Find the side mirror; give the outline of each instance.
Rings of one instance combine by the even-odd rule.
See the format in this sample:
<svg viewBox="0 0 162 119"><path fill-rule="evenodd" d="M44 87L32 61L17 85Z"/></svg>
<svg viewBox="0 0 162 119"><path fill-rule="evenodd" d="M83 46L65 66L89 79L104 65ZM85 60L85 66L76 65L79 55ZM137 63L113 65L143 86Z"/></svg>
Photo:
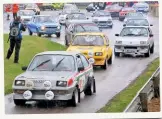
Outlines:
<svg viewBox="0 0 162 119"><path fill-rule="evenodd" d="M119 34L115 34L115 36L119 36Z"/></svg>
<svg viewBox="0 0 162 119"><path fill-rule="evenodd" d="M78 71L80 72L84 70L84 67L78 67Z"/></svg>
<svg viewBox="0 0 162 119"><path fill-rule="evenodd" d="M68 18L65 19L68 20Z"/></svg>
<svg viewBox="0 0 162 119"><path fill-rule="evenodd" d="M153 37L153 34L150 34L149 37Z"/></svg>
<svg viewBox="0 0 162 119"><path fill-rule="evenodd" d="M27 69L26 65L25 67L24 65L22 68L23 71L26 71Z"/></svg>
<svg viewBox="0 0 162 119"><path fill-rule="evenodd" d="M125 25L127 24L123 24L123 27L127 26Z"/></svg>
<svg viewBox="0 0 162 119"><path fill-rule="evenodd" d="M153 24L150 24L150 26L153 26Z"/></svg>
<svg viewBox="0 0 162 119"><path fill-rule="evenodd" d="M89 19L88 17L87 19Z"/></svg>

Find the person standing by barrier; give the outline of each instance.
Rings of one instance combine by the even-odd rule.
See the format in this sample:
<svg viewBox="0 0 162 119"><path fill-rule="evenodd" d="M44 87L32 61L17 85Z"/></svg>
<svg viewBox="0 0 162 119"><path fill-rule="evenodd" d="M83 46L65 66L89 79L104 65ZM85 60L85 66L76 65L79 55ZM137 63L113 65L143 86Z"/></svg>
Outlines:
<svg viewBox="0 0 162 119"><path fill-rule="evenodd" d="M14 63L18 63L19 57L19 53L21 45L22 37L22 31L25 31L26 30L24 25L21 23L21 19L19 15L14 21L10 23L10 28L9 39L7 40L10 40L10 47L9 47L6 59L10 59L11 56L13 52L13 51L15 47L15 52Z"/></svg>
<svg viewBox="0 0 162 119"><path fill-rule="evenodd" d="M13 16L14 20L17 18L17 13L19 10L19 6L17 4L13 4L12 7Z"/></svg>

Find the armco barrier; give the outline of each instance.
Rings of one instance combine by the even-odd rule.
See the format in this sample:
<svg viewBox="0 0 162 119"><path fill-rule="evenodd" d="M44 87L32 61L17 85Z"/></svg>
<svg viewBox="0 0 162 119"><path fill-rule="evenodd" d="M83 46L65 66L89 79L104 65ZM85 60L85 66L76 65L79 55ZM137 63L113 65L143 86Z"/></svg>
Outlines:
<svg viewBox="0 0 162 119"><path fill-rule="evenodd" d="M151 77L140 90L131 102L126 108L124 111L125 112L148 112L148 102L154 97L160 97L160 87L159 89L160 83L159 84L160 80L160 66L154 73Z"/></svg>

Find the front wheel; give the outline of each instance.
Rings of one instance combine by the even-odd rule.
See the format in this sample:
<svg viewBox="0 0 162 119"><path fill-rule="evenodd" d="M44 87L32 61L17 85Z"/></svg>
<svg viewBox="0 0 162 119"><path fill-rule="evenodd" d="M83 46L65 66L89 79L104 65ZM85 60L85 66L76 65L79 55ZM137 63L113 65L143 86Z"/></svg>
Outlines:
<svg viewBox="0 0 162 119"><path fill-rule="evenodd" d="M72 98L73 99L69 100L70 105L74 106L75 108L80 101L80 91L76 86L76 88L73 93Z"/></svg>
<svg viewBox="0 0 162 119"><path fill-rule="evenodd" d="M112 64L112 56L111 56L108 61L108 64Z"/></svg>
<svg viewBox="0 0 162 119"><path fill-rule="evenodd" d="M107 68L107 60L106 58L104 65L100 67L103 69L106 70Z"/></svg>
<svg viewBox="0 0 162 119"><path fill-rule="evenodd" d="M17 106L21 106L25 105L26 101L24 100L20 100L14 99L14 104Z"/></svg>
<svg viewBox="0 0 162 119"><path fill-rule="evenodd" d="M56 36L57 38L60 37L60 33L56 33Z"/></svg>
<svg viewBox="0 0 162 119"><path fill-rule="evenodd" d="M37 34L40 38L41 37L41 33L38 32Z"/></svg>
<svg viewBox="0 0 162 119"><path fill-rule="evenodd" d="M29 30L31 29L28 29L30 37L33 33Z"/></svg>
<svg viewBox="0 0 162 119"><path fill-rule="evenodd" d="M147 53L143 54L146 56L144 57L150 57L150 48L149 48Z"/></svg>
<svg viewBox="0 0 162 119"><path fill-rule="evenodd" d="M154 51L154 44L153 44L150 50L150 54L151 52L153 55Z"/></svg>

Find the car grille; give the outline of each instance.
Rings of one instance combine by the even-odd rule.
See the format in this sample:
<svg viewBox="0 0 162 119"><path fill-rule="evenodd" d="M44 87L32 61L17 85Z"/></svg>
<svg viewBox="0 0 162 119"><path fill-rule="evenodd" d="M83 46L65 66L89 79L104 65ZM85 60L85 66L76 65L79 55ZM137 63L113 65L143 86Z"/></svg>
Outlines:
<svg viewBox="0 0 162 119"><path fill-rule="evenodd" d="M66 90L50 90L56 95L63 95L68 93L68 91ZM33 90L31 91L34 96L34 94L37 95L46 95L44 94L48 91L44 90Z"/></svg>
<svg viewBox="0 0 162 119"><path fill-rule="evenodd" d="M111 12L111 17L119 17L119 12Z"/></svg>
<svg viewBox="0 0 162 119"><path fill-rule="evenodd" d="M137 49L137 46L125 46L124 49Z"/></svg>
<svg viewBox="0 0 162 119"><path fill-rule="evenodd" d="M107 23L107 21L99 21L99 23Z"/></svg>

